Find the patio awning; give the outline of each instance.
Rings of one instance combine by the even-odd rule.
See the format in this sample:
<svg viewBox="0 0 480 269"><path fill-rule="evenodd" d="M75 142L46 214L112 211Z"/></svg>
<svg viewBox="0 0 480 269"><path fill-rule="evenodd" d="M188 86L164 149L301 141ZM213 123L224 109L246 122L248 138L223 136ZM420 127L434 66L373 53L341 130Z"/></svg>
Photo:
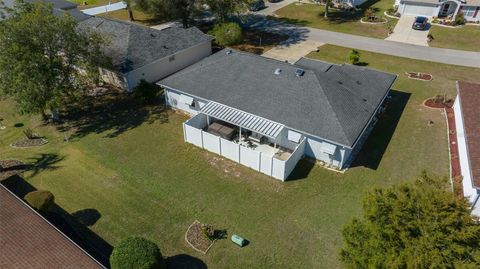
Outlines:
<svg viewBox="0 0 480 269"><path fill-rule="evenodd" d="M284 125L274 122L252 114L245 112L239 110L234 108L211 101L203 107L201 108L200 112L207 115L229 123L249 130L274 139L278 136L283 129Z"/></svg>

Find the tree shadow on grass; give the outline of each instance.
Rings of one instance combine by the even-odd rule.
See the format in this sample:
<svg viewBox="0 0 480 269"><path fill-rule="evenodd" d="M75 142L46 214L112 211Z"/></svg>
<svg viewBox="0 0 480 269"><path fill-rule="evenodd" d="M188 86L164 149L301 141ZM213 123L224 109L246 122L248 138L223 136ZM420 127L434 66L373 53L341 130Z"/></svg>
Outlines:
<svg viewBox="0 0 480 269"><path fill-rule="evenodd" d="M95 258L99 262L108 267L109 263L109 257L113 249L111 245L96 234L83 224L79 222L76 218L59 206L55 204L49 213L43 214L44 217L58 229L73 241ZM21 177L17 175L5 179L2 184L20 198L23 198L28 193L37 189Z"/></svg>
<svg viewBox="0 0 480 269"><path fill-rule="evenodd" d="M147 104L142 103L138 100L124 93L119 93L95 97L88 97L79 104L69 107L66 113L62 116L63 124L57 127L61 132L71 133L69 139L74 139L83 137L91 133L99 134L104 133L104 137L112 138L118 136L124 132L135 128L146 122L146 123L151 124L158 121L164 123L168 123L168 113L163 102L163 97L159 96Z"/></svg>
<svg viewBox="0 0 480 269"><path fill-rule="evenodd" d="M247 16L237 17L233 19L241 24L245 28L251 30L267 31L267 32L276 34L280 36L288 36L288 39L281 44L285 45L291 45L299 43L308 39L308 34L310 31L306 28L301 26L307 26L310 22L304 21L291 19L271 17L257 14L250 14Z"/></svg>
<svg viewBox="0 0 480 269"><path fill-rule="evenodd" d="M206 269L208 268L206 264L201 260L195 257L185 254L180 254L170 257L169 256L166 260L167 266L168 269Z"/></svg>
<svg viewBox="0 0 480 269"><path fill-rule="evenodd" d="M391 98L388 103L386 110L382 115L364 144L361 149L358 155L350 167L356 167L361 166L375 170L377 169L388 146L395 131L399 121L407 104L411 94L394 90L391 90L390 94Z"/></svg>
<svg viewBox="0 0 480 269"><path fill-rule="evenodd" d="M35 176L41 172L46 171L51 171L60 168L60 166L56 165L54 165L64 160L66 158L60 156L56 154L44 153L40 153L42 154L38 154L34 157L33 157L29 159L33 161L25 166L26 170L32 172L31 177Z"/></svg>
<svg viewBox="0 0 480 269"><path fill-rule="evenodd" d="M60 157L60 156L56 154L46 153L42 153L30 158L31 162L25 164L18 160L18 164L12 165L8 167L4 167L0 169L1 173L2 172L8 173L10 171L16 174L20 174L26 171L32 172L32 177L43 171L49 171L57 169L61 167L55 164L64 160L64 157Z"/></svg>

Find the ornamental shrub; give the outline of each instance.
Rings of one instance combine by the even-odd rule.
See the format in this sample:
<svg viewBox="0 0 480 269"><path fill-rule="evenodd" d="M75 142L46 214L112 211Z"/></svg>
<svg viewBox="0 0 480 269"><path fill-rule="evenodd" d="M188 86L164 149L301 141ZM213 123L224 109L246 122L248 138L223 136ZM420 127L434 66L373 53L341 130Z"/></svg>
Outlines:
<svg viewBox="0 0 480 269"><path fill-rule="evenodd" d="M360 59L360 54L358 50L352 49L349 55L349 59L351 64L355 65L359 63Z"/></svg>
<svg viewBox="0 0 480 269"><path fill-rule="evenodd" d="M165 269L166 265L158 246L154 243L146 239L139 237L127 237L119 242L115 247L110 257L110 264L112 269Z"/></svg>
<svg viewBox="0 0 480 269"><path fill-rule="evenodd" d="M160 87L152 83L147 82L146 80L142 79L139 83L134 89L133 96L141 101L146 103L151 101L157 96L160 91Z"/></svg>
<svg viewBox="0 0 480 269"><path fill-rule="evenodd" d="M460 11L455 18L454 23L454 25L461 25L465 24L465 22L464 13Z"/></svg>
<svg viewBox="0 0 480 269"><path fill-rule="evenodd" d="M27 194L26 194L24 198L27 203L35 209L42 212L47 212L54 204L54 196L50 191L42 190L36 190L38 191L33 191Z"/></svg>
<svg viewBox="0 0 480 269"><path fill-rule="evenodd" d="M243 40L243 36L242 29L239 24L231 22L229 23L224 23L215 25L213 29L210 33L211 34L215 37L215 40L218 45L225 46L229 46L238 44L242 42Z"/></svg>

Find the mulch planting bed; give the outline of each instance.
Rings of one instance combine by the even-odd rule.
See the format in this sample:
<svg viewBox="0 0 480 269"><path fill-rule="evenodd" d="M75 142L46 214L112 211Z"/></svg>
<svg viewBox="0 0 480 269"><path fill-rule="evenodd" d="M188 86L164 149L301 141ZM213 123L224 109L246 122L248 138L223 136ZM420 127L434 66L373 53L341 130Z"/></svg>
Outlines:
<svg viewBox="0 0 480 269"><path fill-rule="evenodd" d="M17 141L11 144L12 147L19 148L24 148L41 146L47 144L48 142L46 139L42 138L36 138L30 139L26 138Z"/></svg>
<svg viewBox="0 0 480 269"><path fill-rule="evenodd" d="M434 77L430 74L415 72L408 72L405 74L409 77L408 78L420 80L427 81L431 81L433 78Z"/></svg>
<svg viewBox="0 0 480 269"><path fill-rule="evenodd" d="M0 181L2 181L12 176L20 174L26 170L26 165L22 162L18 160L0 160Z"/></svg>
<svg viewBox="0 0 480 269"><path fill-rule="evenodd" d="M188 229L185 236L185 240L186 240L188 244L196 250L204 254L206 254L215 241L208 238L206 236L203 232L201 223L197 221L194 221L190 227Z"/></svg>
<svg viewBox="0 0 480 269"><path fill-rule="evenodd" d="M449 107L450 108L444 108L447 116L447 120L449 141L450 152L451 172L451 177L453 181L455 195L459 198L463 198L463 190L461 180L461 171L459 158L458 143L456 133L456 129L454 112L453 108Z"/></svg>
<svg viewBox="0 0 480 269"><path fill-rule="evenodd" d="M424 105L430 108L440 108L438 109L451 108L453 105L453 100L450 100L446 102L439 102L434 99L435 98L431 98L424 101Z"/></svg>

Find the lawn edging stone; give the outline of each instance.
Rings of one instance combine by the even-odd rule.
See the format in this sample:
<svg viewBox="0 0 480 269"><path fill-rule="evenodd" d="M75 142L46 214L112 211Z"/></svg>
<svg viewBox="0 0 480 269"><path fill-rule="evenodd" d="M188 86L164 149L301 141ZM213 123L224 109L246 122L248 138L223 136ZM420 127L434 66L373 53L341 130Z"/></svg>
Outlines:
<svg viewBox="0 0 480 269"><path fill-rule="evenodd" d="M186 232L185 235L185 241L194 249L199 252L203 254L207 254L207 253L213 245L215 243L216 239L209 239L205 237L202 233L201 228L202 223L201 223L197 220L195 220L189 227Z"/></svg>

